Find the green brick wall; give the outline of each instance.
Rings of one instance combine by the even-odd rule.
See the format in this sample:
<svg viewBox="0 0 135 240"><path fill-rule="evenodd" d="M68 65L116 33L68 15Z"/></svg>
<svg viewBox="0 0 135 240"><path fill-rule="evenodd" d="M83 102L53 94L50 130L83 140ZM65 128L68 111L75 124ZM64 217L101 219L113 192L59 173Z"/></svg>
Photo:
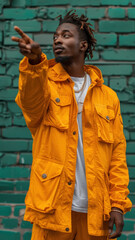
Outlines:
<svg viewBox="0 0 135 240"><path fill-rule="evenodd" d="M130 182L129 186L130 192L130 198L133 203L132 211L125 215L125 224L123 233L120 240L135 240L135 48L135 0L71 0L11 0L0 0L0 129L0 222L0 239L19 240L30 240L32 224L23 221L23 217L25 209L24 200L29 184L30 168L32 161L31 148L32 150L32 141L30 133L27 128L21 111L14 101L17 92L18 84L18 77L19 73L18 69L19 61L23 58L18 51L17 43L11 41L11 36L16 34L13 28L16 25L23 29L31 38L40 43L43 51L47 54L48 58L53 58L52 47L52 37L59 21L54 18L61 14L63 15L71 9L75 9L78 14L85 14L94 26L97 43L96 49L92 61L85 62L98 66L102 71L104 76L105 84L109 86L116 91L121 102L121 108L124 124L124 130L127 141L127 163L129 168Z"/></svg>

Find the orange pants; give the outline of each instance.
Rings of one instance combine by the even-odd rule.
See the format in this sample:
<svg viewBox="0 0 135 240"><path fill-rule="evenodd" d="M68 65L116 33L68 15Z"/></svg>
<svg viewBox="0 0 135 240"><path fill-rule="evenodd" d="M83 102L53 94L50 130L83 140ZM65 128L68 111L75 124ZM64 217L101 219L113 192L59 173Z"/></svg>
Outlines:
<svg viewBox="0 0 135 240"><path fill-rule="evenodd" d="M44 229L33 223L32 236L31 240L106 240L108 239L106 236L98 237L88 235L87 224L87 214L85 213L80 213L72 211L72 232L70 233L64 233L51 230Z"/></svg>

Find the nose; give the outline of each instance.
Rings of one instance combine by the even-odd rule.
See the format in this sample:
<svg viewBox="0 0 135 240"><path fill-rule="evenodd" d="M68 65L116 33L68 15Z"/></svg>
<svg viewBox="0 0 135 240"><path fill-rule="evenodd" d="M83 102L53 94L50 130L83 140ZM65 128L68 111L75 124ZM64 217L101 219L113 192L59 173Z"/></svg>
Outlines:
<svg viewBox="0 0 135 240"><path fill-rule="evenodd" d="M55 45L60 44L62 44L62 40L61 36L57 36L57 37L58 38L54 39L54 43Z"/></svg>

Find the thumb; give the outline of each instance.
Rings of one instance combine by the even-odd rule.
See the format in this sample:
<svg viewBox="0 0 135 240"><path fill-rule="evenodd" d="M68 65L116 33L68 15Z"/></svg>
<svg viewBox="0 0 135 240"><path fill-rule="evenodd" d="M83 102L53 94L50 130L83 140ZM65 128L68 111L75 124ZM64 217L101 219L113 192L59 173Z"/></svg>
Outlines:
<svg viewBox="0 0 135 240"><path fill-rule="evenodd" d="M109 221L109 234L111 234L113 230L114 220L115 219L111 217Z"/></svg>

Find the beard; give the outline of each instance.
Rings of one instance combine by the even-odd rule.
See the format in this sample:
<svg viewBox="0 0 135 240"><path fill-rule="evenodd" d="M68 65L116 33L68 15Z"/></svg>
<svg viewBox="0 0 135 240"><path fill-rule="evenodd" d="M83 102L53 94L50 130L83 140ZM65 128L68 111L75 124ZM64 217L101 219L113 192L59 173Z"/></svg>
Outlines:
<svg viewBox="0 0 135 240"><path fill-rule="evenodd" d="M72 57L70 56L57 56L55 59L56 62L59 63L66 64L70 64L72 60Z"/></svg>

